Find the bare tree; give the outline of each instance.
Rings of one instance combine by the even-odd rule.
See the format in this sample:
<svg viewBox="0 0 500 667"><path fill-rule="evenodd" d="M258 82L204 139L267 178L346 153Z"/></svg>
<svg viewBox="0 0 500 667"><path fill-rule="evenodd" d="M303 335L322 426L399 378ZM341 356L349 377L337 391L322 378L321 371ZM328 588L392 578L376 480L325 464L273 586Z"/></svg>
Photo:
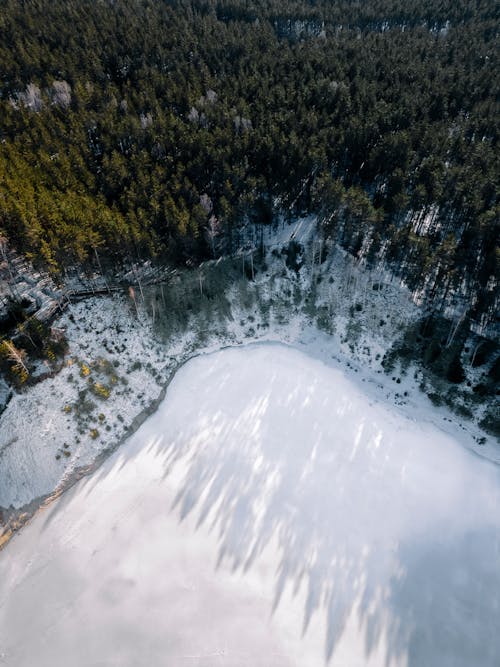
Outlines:
<svg viewBox="0 0 500 667"><path fill-rule="evenodd" d="M29 375L29 371L26 363L27 355L25 350L19 349L9 340L3 340L0 344L0 353L13 363L12 369L20 379L21 383L25 382Z"/></svg>
<svg viewBox="0 0 500 667"><path fill-rule="evenodd" d="M111 290L109 285L104 274L100 260L97 249L97 246L94 246L94 251L99 268L105 284L107 289L108 293L111 294Z"/></svg>
<svg viewBox="0 0 500 667"><path fill-rule="evenodd" d="M71 87L66 81L62 80L63 81L54 81L51 88L51 98L53 104L61 107L66 108L71 104Z"/></svg>
<svg viewBox="0 0 500 667"><path fill-rule="evenodd" d="M42 96L40 88L34 83L30 83L26 88L25 92L18 93L17 98L23 105L33 111L38 112L42 110L43 104Z"/></svg>
<svg viewBox="0 0 500 667"><path fill-rule="evenodd" d="M133 302L136 310L137 319L139 319L139 314L138 307L135 294L135 290L130 286L128 292L129 290L129 295Z"/></svg>
<svg viewBox="0 0 500 667"><path fill-rule="evenodd" d="M216 254L215 247L215 239L219 234L221 230L220 224L217 218L212 214L209 219L208 224L206 230L209 241L210 240L212 252L213 259L215 259Z"/></svg>

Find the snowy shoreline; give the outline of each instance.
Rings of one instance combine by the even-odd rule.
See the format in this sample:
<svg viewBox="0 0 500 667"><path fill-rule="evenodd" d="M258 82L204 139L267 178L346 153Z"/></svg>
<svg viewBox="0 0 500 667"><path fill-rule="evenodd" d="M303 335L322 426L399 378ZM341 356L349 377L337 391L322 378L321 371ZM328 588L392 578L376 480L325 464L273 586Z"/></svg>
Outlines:
<svg viewBox="0 0 500 667"><path fill-rule="evenodd" d="M126 296L96 297L71 305L57 323L66 330L70 350L59 373L14 396L0 418L0 521L0 546L40 508L97 468L156 410L177 370L191 358L227 347L274 342L291 345L324 362L341 370L375 401L388 403L409 419L432 423L483 458L500 464L500 449L494 440L473 423L462 420L445 407L436 407L419 388L420 378L414 368L395 371L392 379L383 371L381 360L402 327L418 318L418 309L397 285L386 284L385 293L378 291L370 304L365 299L364 274L359 273L346 256L332 257L326 270L339 287L327 285L327 297L334 300L335 313L331 332L320 331L314 319L293 306L293 299L286 297L282 308L277 302L299 286L306 295L311 287L306 273L295 277L275 258L271 276L261 274L249 285L231 286L226 290L232 309L221 324L212 302L206 302L213 310L204 315L205 302L201 301L200 312L179 331L173 331L165 338L151 314L147 295L141 302L132 304ZM358 300L363 300L366 311L358 323L351 314ZM347 295L342 282L347 272L354 279L355 289ZM382 334L376 327L381 312L387 321ZM273 306L262 304L262 294L271 294ZM200 279L194 274L194 290L205 290ZM208 287L219 278L208 275ZM185 301L182 290L179 299L181 309ZM356 331L349 339L349 328Z"/></svg>
<svg viewBox="0 0 500 667"><path fill-rule="evenodd" d="M375 403L388 406L410 421L435 426L444 433L453 437L465 447L479 457L500 465L500 449L490 437L483 446L478 445L475 436L484 436L483 432L472 424L462 425L448 409L432 406L429 400L419 389L417 383L407 377L395 392L393 384L382 372L368 369L345 357L340 349L334 346L332 338L308 325L304 325L300 330L278 331L253 340L224 341L186 352L169 370L169 374L156 397L134 416L121 437L115 441L104 441L103 445L89 462L69 470L56 488L45 494L33 498L19 507L11 508L0 507L0 511L8 518L5 542L39 510L44 508L81 479L95 472L109 456L123 445L158 408L164 399L169 386L180 369L194 358L213 354L228 348L276 344L289 346L302 352L328 366L339 370ZM410 400L398 404L396 396L405 391L409 392Z"/></svg>

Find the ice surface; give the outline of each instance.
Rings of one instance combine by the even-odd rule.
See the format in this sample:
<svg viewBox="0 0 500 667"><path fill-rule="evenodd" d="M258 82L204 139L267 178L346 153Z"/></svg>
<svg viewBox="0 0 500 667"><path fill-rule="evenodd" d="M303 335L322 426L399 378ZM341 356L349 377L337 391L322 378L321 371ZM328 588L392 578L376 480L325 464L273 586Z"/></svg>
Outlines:
<svg viewBox="0 0 500 667"><path fill-rule="evenodd" d="M248 667L401 665L411 667L497 666L500 660L500 468L479 457L430 424L419 424L363 393L344 374L290 347L268 344L225 350L192 360L177 373L159 410L92 476L83 480L41 513L0 552L0 663L11 666L176 665Z"/></svg>

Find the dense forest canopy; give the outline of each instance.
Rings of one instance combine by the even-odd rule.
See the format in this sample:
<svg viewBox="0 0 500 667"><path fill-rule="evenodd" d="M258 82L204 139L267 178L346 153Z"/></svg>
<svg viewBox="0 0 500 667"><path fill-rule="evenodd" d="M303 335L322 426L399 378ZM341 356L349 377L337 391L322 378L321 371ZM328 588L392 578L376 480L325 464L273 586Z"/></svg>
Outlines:
<svg viewBox="0 0 500 667"><path fill-rule="evenodd" d="M499 6L495 0L189 0L3 0L0 13L0 232L23 253L58 273L68 264L92 259L97 250L111 261L156 256L185 261L237 249L240 227L254 222L269 223L276 214L318 213L323 234L369 262L385 260L415 289L424 289L431 298L445 290L462 292L477 317L494 312L499 273Z"/></svg>

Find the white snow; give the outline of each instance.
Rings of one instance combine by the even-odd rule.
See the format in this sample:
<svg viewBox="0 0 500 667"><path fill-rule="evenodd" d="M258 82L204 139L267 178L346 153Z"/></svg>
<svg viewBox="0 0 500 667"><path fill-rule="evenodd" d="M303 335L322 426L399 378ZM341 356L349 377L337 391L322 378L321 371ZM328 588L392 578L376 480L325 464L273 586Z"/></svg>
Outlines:
<svg viewBox="0 0 500 667"><path fill-rule="evenodd" d="M0 420L0 507L21 507L42 496L64 488L65 482L77 468L91 465L101 452L119 442L135 417L158 396L171 367L176 365L168 355L178 352L174 345L168 351L152 339L151 324L147 321L141 322L134 318L123 299L107 298L75 304L57 325L67 327L71 346L65 367L57 374L21 393L15 394ZM95 379L110 387L110 399L103 400L89 392L87 397L97 405L95 410L104 416L102 423L94 416L85 427L79 430L73 406L79 403L79 392L87 389L89 379ZM103 359L109 362L108 376L95 370L92 365ZM85 364L93 370L88 377L81 377L81 364ZM95 439L89 434L92 427L99 429L99 436ZM116 385L110 382L114 374ZM70 313L74 321L67 319ZM120 364L115 369L113 362Z"/></svg>
<svg viewBox="0 0 500 667"><path fill-rule="evenodd" d="M475 455L430 423L412 421L397 408L388 406L343 373L297 350L274 343L224 350L190 360L175 376L158 411L90 477L82 480L44 510L0 552L0 663L15 667L115 665L221 666L341 666L468 667L497 665L500 652L500 474L498 466Z"/></svg>
<svg viewBox="0 0 500 667"><path fill-rule="evenodd" d="M316 314L304 314L303 307L313 288L309 270L313 254L309 246L305 253L306 266L299 276L286 269L284 257L268 254L269 272L259 271L255 281L221 287L210 273L209 263L199 271L205 288L226 296L231 304L231 314L222 320L215 312L204 318L213 301L201 306L182 331L169 332L168 337L152 324L152 306L147 293L144 300L137 294L138 312L128 297L95 297L72 305L56 325L66 328L70 347L65 366L59 373L14 396L0 418L0 508L6 509L7 523L0 527L0 544L17 520L15 512L31 513L47 497L62 492L77 477L94 466L101 455L114 449L134 427L134 422L157 398L179 364L196 354L243 342L273 340L299 345L319 358L336 363L375 397L398 405L413 417L437 422L483 456L500 463L500 449L492 437L443 408L435 408L419 389L420 377L413 369L395 369L391 376L384 376L380 363L387 349L407 326L420 315L408 292L382 271L370 272L358 267L351 257L335 248L322 248L324 263L319 267L320 250L317 243L314 276L323 280L315 286ZM279 249L292 237L306 244L312 227L305 218L273 231L267 242ZM193 299L184 274L174 291L180 304ZM107 400L89 391L89 380L103 383L111 390ZM84 394L96 406L82 415L80 410ZM81 374L82 363L92 370L88 377ZM101 361L108 364L107 374L98 368ZM197 271L194 275L195 292L199 289ZM294 299L297 290L301 305ZM481 437L485 445L476 444Z"/></svg>

